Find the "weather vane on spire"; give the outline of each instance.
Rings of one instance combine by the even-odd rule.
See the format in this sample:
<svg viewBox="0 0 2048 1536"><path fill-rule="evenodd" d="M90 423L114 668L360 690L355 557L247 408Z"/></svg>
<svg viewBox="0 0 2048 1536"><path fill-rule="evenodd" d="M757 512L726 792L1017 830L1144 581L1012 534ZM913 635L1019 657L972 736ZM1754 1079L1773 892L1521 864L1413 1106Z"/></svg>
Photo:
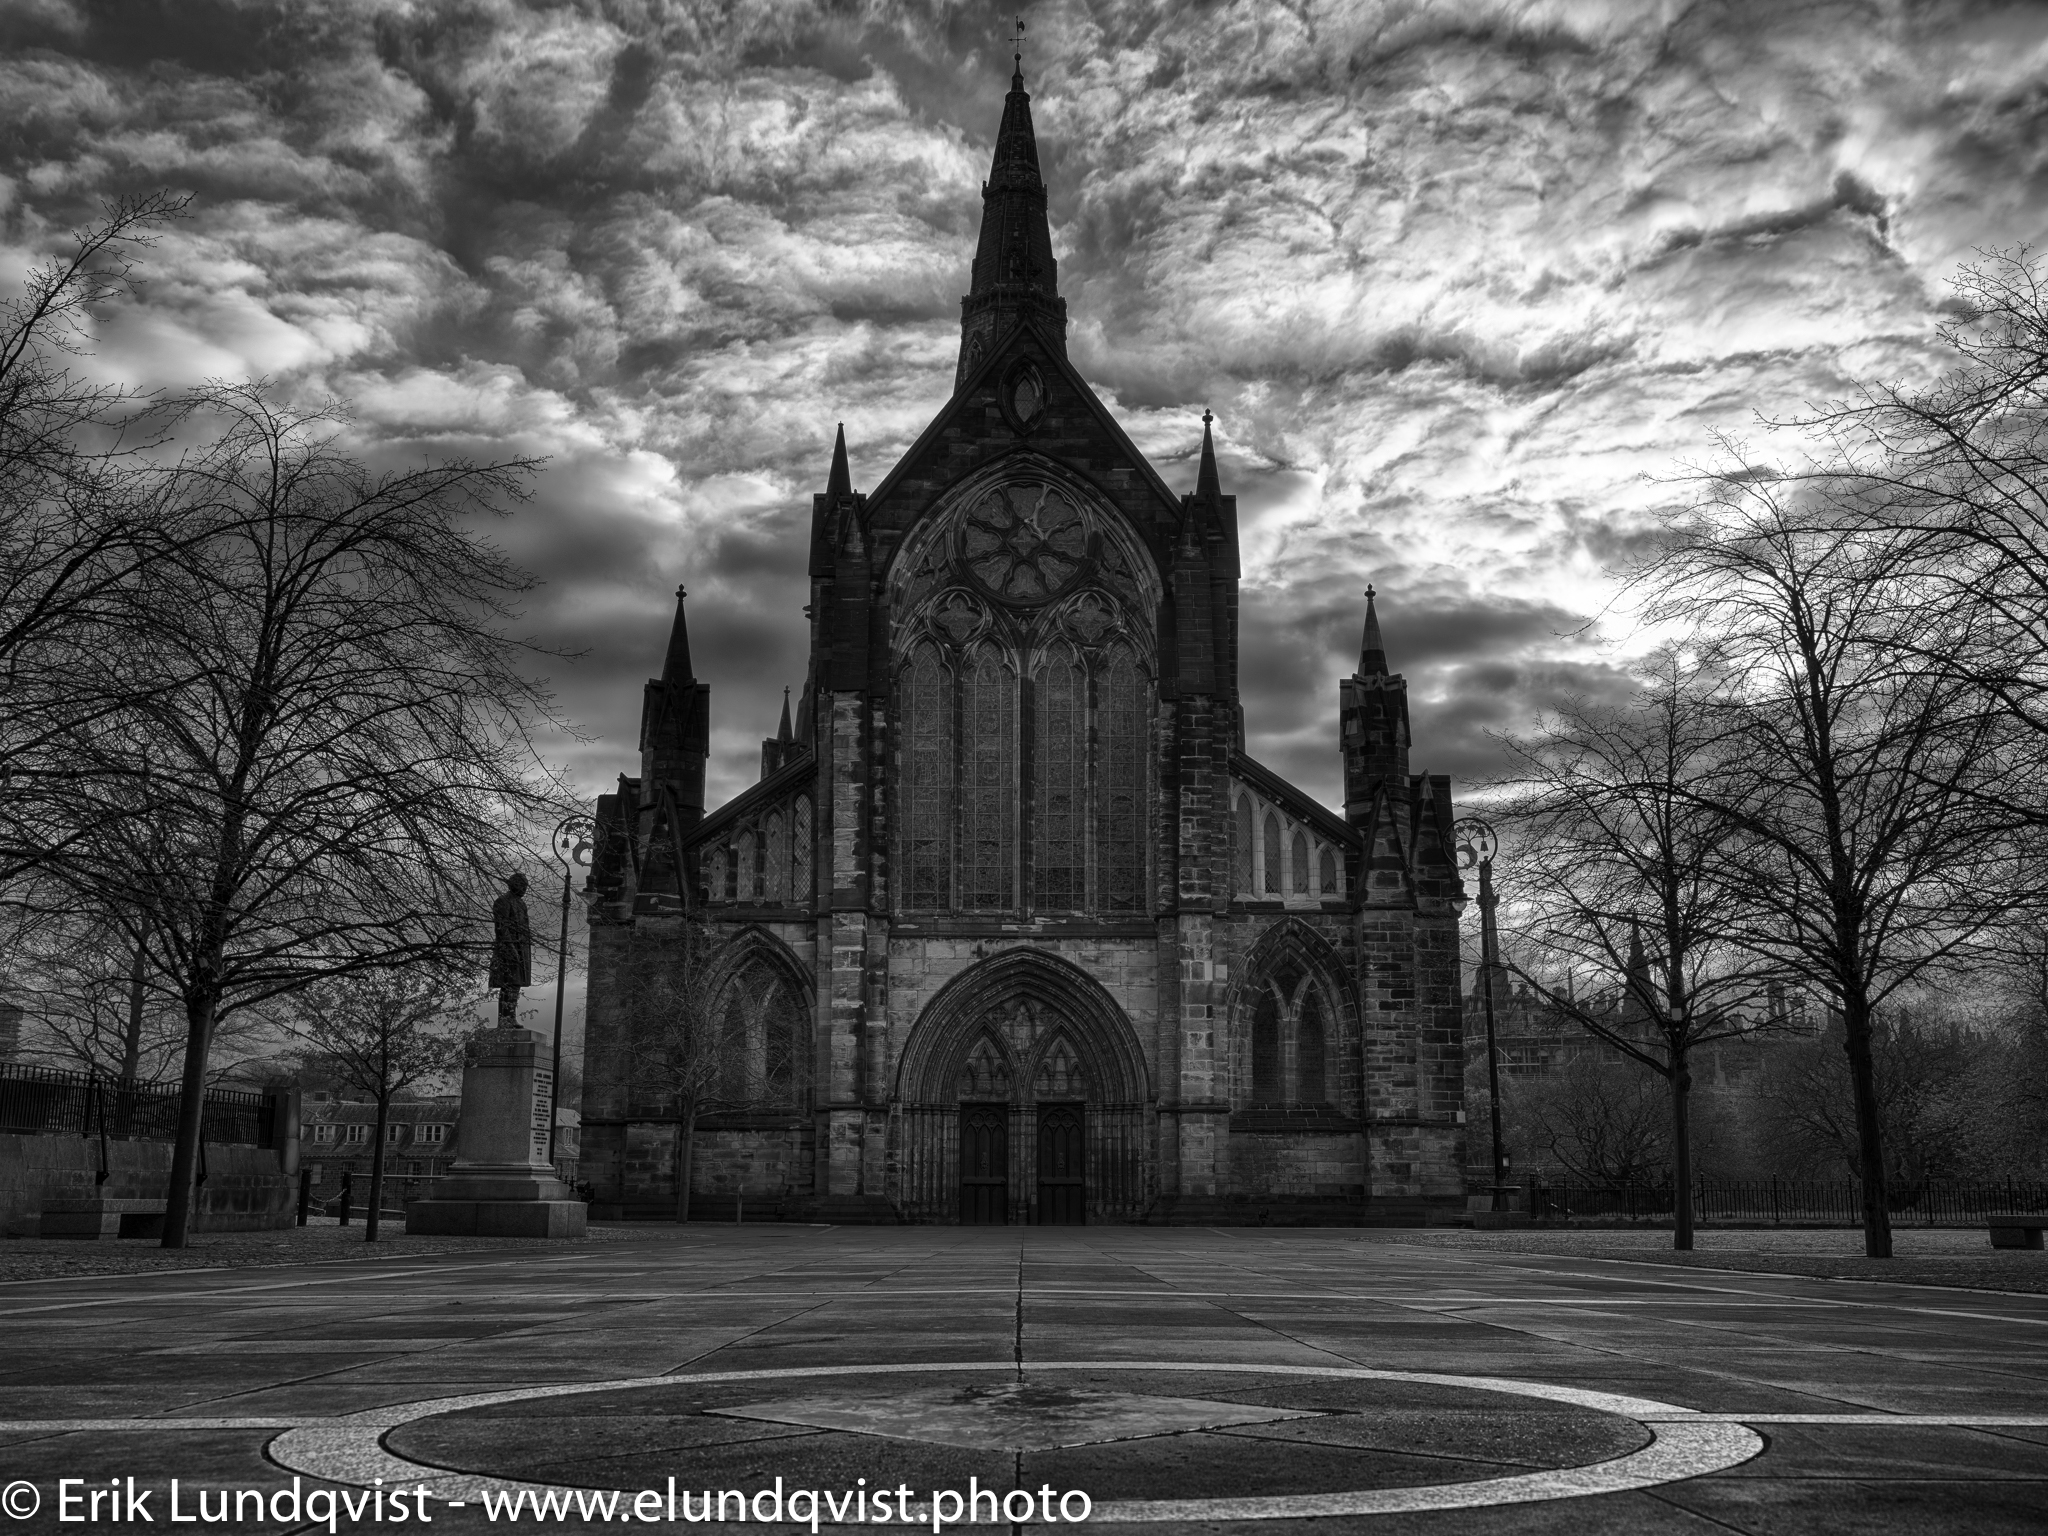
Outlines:
<svg viewBox="0 0 2048 1536"><path fill-rule="evenodd" d="M1013 58L1018 72L1021 73L1021 48L1026 29L1023 18L1019 15L1014 18L1015 30Z"/></svg>

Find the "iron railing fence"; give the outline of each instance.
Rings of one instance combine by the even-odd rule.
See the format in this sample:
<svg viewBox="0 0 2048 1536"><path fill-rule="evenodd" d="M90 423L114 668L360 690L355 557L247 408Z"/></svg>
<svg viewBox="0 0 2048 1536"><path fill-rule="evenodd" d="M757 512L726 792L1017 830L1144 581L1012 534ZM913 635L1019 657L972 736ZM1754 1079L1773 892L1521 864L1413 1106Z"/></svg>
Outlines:
<svg viewBox="0 0 2048 1536"><path fill-rule="evenodd" d="M1859 1225L1862 1219L1861 1182L1772 1179L1734 1181L1701 1179L1694 1183L1694 1219L1700 1223L1729 1222L1795 1225ZM1894 1225L1965 1226L1977 1224L1994 1212L2048 1213L2048 1182L2008 1178L1982 1181L1929 1181L1889 1189L1887 1203ZM1555 1184L1532 1183L1523 1190L1525 1210L1536 1219L1625 1220L1671 1220L1675 1193L1670 1183L1600 1186L1562 1180Z"/></svg>
<svg viewBox="0 0 2048 1536"><path fill-rule="evenodd" d="M113 1139L175 1141L182 1097L180 1088L91 1073L16 1063L0 1063L0 1132L23 1134L69 1134ZM275 1103L260 1093L210 1088L204 1098L202 1138L207 1142L271 1147L276 1143Z"/></svg>

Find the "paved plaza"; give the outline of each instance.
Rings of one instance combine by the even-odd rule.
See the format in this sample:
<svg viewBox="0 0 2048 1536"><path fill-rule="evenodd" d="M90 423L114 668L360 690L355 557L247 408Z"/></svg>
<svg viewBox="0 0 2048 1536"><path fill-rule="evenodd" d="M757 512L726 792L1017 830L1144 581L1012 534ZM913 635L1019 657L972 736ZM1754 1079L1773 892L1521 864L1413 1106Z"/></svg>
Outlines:
<svg viewBox="0 0 2048 1536"><path fill-rule="evenodd" d="M290 1530L337 1529L539 1530L631 1522L682 1528L707 1512L764 1529L795 1529L911 1513L1015 1527L1073 1522L1234 1533L2004 1531L2048 1530L2048 1296L1772 1276L1433 1245L1390 1233L1237 1229L700 1227L641 1239L272 1267L67 1278L0 1285L0 1470L9 1486L0 1530L169 1527L171 1479L198 1528Z"/></svg>

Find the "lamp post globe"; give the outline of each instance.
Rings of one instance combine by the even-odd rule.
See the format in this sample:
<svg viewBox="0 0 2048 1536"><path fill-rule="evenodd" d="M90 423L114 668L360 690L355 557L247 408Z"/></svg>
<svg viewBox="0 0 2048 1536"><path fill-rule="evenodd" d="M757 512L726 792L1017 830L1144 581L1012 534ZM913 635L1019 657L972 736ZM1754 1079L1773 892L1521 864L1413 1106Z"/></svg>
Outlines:
<svg viewBox="0 0 2048 1536"><path fill-rule="evenodd" d="M557 978L548 1125L548 1158L554 1162L562 1049L565 983L568 964L567 944L573 878L578 869L588 870L595 837L595 824L588 816L574 815L561 820L551 839L554 856L564 869L561 903L561 916L557 957Z"/></svg>

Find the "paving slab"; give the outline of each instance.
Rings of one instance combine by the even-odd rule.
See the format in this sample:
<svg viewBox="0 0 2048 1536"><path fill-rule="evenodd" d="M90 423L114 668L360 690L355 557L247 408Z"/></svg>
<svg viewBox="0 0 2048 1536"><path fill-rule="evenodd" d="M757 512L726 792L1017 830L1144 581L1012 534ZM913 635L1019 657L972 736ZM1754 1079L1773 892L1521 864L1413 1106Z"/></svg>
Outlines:
<svg viewBox="0 0 2048 1536"><path fill-rule="evenodd" d="M336 1238L244 1250L246 1263L63 1275L0 1285L0 1483L29 1484L40 1507L5 1529L56 1532L56 1480L136 1476L139 1485L210 1490L427 1486L438 1531L616 1527L640 1490L668 1491L860 1490L907 1486L926 1507L935 1491L1082 1494L1105 1529L1343 1536L1347 1533L1640 1532L2003 1531L2048 1529L2048 1296L1634 1262L1625 1250L1532 1252L1423 1235L1327 1230L719 1227L608 1230L589 1243L405 1248L336 1260ZM628 1497L585 1520L573 1505L489 1519L483 1499L528 1494ZM298 1530L303 1518L211 1528ZM1002 1529L1051 1528L997 1515Z"/></svg>

